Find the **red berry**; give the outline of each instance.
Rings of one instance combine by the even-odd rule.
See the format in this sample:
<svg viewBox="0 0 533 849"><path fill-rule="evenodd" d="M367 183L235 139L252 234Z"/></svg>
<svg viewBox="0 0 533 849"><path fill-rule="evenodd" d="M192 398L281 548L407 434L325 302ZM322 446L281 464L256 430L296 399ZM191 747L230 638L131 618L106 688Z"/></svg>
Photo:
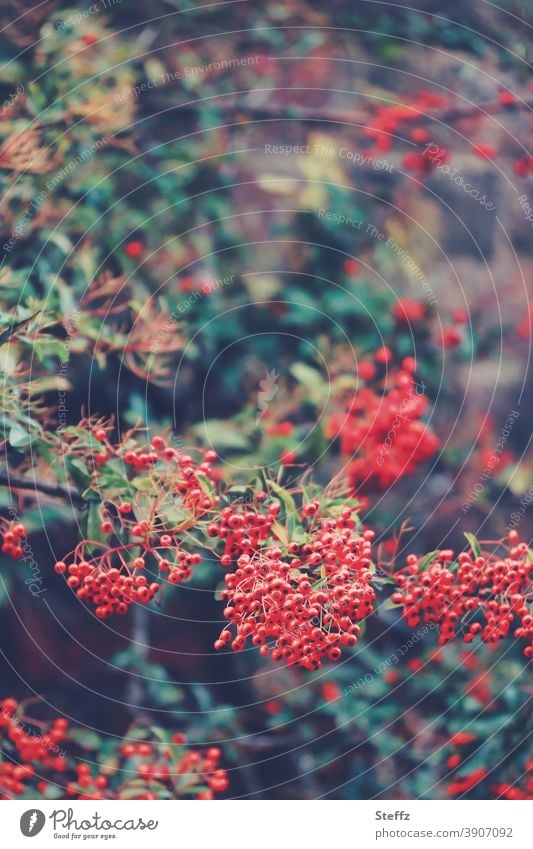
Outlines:
<svg viewBox="0 0 533 849"><path fill-rule="evenodd" d="M411 138L414 142L419 143L423 143L429 141L429 134L426 129L419 127L414 129L411 133Z"/></svg>
<svg viewBox="0 0 533 849"><path fill-rule="evenodd" d="M295 464L297 460L297 456L294 452L290 451L284 451L280 456L280 462L285 465L291 465Z"/></svg>
<svg viewBox="0 0 533 849"><path fill-rule="evenodd" d="M360 264L355 258L349 258L344 261L343 266L343 270L346 275L351 276L355 276L358 272L360 268Z"/></svg>
<svg viewBox="0 0 533 849"><path fill-rule="evenodd" d="M376 375L377 371L374 363L369 360L365 360L361 362L357 365L358 376L364 381L370 381L374 379Z"/></svg>
<svg viewBox="0 0 533 849"><path fill-rule="evenodd" d="M172 742L176 745L182 745L186 743L186 738L184 734L177 732L173 734L172 738Z"/></svg>
<svg viewBox="0 0 533 849"><path fill-rule="evenodd" d="M375 358L378 363L383 364L388 364L392 358L392 354L389 348L385 347L380 347L375 353Z"/></svg>
<svg viewBox="0 0 533 849"><path fill-rule="evenodd" d="M499 91L498 97L500 104L504 106L513 106L516 101L515 96L510 92L506 90Z"/></svg>
<svg viewBox="0 0 533 849"><path fill-rule="evenodd" d="M13 714L17 710L18 704L16 700L10 697L2 699L1 707L3 712L9 714Z"/></svg>

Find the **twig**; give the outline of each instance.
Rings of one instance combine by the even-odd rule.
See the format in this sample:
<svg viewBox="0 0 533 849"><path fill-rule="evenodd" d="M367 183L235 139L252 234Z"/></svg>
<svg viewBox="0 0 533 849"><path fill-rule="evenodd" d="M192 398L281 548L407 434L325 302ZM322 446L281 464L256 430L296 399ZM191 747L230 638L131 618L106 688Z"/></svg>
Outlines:
<svg viewBox="0 0 533 849"><path fill-rule="evenodd" d="M10 491L22 490L31 491L35 494L40 493L51 497L63 499L80 506L84 504L84 500L78 492L68 487L59 484L25 478L12 473L8 469L0 469L0 486L7 486Z"/></svg>

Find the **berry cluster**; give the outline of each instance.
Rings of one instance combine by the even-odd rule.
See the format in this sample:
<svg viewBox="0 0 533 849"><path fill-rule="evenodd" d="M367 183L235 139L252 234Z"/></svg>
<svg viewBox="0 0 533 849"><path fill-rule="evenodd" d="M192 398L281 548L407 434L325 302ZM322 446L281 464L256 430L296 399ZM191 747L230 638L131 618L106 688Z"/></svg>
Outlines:
<svg viewBox="0 0 533 849"><path fill-rule="evenodd" d="M513 800L533 800L533 759L526 760L525 768L514 782L507 781L498 783L490 788L497 797ZM460 731L452 735L449 744L457 749L447 758L446 765L449 770L454 771L459 768L474 754L475 747L479 742L478 736L474 732ZM487 769L478 769L473 772L461 775L455 775L447 789L448 795L455 797L468 791L488 774Z"/></svg>
<svg viewBox="0 0 533 849"><path fill-rule="evenodd" d="M424 140L419 143L425 144L424 149L407 152L403 158L403 165L407 170L415 172L421 177L428 174L437 167L443 165L448 161L449 157L448 151L436 144L429 144Z"/></svg>
<svg viewBox="0 0 533 849"><path fill-rule="evenodd" d="M218 502L217 496L213 497L205 486L206 482L214 479L212 464L217 458L216 453L211 450L205 451L202 463L196 464L193 457L189 454L178 450L168 445L162 437L154 437L151 441L151 451L137 451L129 449L123 452L123 458L125 463L132 466L136 472L160 464L164 467L160 472L161 484L170 483L175 492L181 496L184 505L198 516L213 508Z"/></svg>
<svg viewBox="0 0 533 849"><path fill-rule="evenodd" d="M128 546L111 548L104 546L105 552L93 556L87 552L86 542L78 545L73 554L73 560L68 567L64 560L56 562L54 569L59 574L68 573L67 584L73 589L80 600L89 601L96 605L95 615L99 618L106 618L114 613L125 615L132 603L148 604L160 588L160 584L156 582L148 583L147 576L133 572L144 567L144 558L139 556L128 562L125 557ZM112 565L117 559L120 564L118 568Z"/></svg>
<svg viewBox="0 0 533 849"><path fill-rule="evenodd" d="M342 399L344 410L330 416L326 423L325 436L331 439L340 436L340 445L342 456L355 458L349 464L347 470L351 486L361 491L386 488L401 477L411 474L439 448L439 441L422 418L428 409L428 399L413 378L415 363L412 358L404 358L401 369L391 369L383 376L383 367L388 365L392 355L386 347L375 352L374 362L366 360L359 363L358 376L366 384L354 394Z"/></svg>
<svg viewBox="0 0 533 849"><path fill-rule="evenodd" d="M44 728L33 721L22 720L17 714L19 706L15 699L8 697L1 702L0 723L0 736L3 751L5 747L3 738L5 737L5 745L10 746L13 754L10 759L0 762L0 799L7 799L23 794L26 789L26 783L44 771L50 770L60 774L66 770L66 761L60 749L60 744L64 742L69 726L67 719L59 718Z"/></svg>
<svg viewBox="0 0 533 849"><path fill-rule="evenodd" d="M485 767L481 767L471 772L457 777L449 784L447 789L448 795L452 798L466 794L487 777L489 771Z"/></svg>
<svg viewBox="0 0 533 849"><path fill-rule="evenodd" d="M193 567L201 563L201 554L188 552L183 548L182 535L220 502L213 489L214 472L212 464L217 457L214 451L206 451L201 462L197 464L190 454L174 449L160 436L152 438L148 451L132 445L130 440L118 447L111 445L105 427L96 427L92 435L106 449L100 453L99 468L113 459L125 464L131 471L127 483L133 492L139 475L143 475L142 496L134 501L103 498L100 508L99 533L107 540L83 540L69 556L55 563L55 573L67 575L67 582L81 600L90 601L96 605L96 615L102 619L113 614L125 615L133 602L148 604L160 589L160 581L147 578L143 571L152 567L155 579L165 575L170 584L177 584L191 577ZM97 473L97 484L100 497L105 496L105 471ZM181 514L184 519L177 524L170 518Z"/></svg>
<svg viewBox="0 0 533 849"><path fill-rule="evenodd" d="M0 739L6 760L0 761L0 799L11 799L24 794L25 798L130 799L168 799L181 798L214 799L214 794L224 792L229 785L227 772L219 766L221 750L212 746L204 752L188 748L183 734L176 732L168 743L162 743L163 732L159 733L156 740L139 739L139 727L131 731L136 740L127 737L121 745L110 750L99 740L93 751L88 752L85 742L81 758L77 755L75 733L69 738L70 725L63 717L47 723L23 717L21 705L13 698L5 698L1 704L0 723ZM68 752L58 747L68 739Z"/></svg>
<svg viewBox="0 0 533 849"><path fill-rule="evenodd" d="M121 747L121 754L125 762L122 767L123 772L133 772L147 784L142 796L136 798L161 798L156 788L150 789L151 784L164 785L171 799L190 793L193 787L196 791L198 799L214 799L214 793L224 792L229 786L227 772L219 767L221 752L218 747L210 747L203 753L195 749L185 750L186 739L183 734L177 733L172 738L173 746L167 746L156 743L143 742L139 743L127 742Z"/></svg>
<svg viewBox="0 0 533 849"><path fill-rule="evenodd" d="M492 644L508 636L517 620L521 623L514 630L514 636L529 641L523 653L529 658L533 657L533 616L530 609L533 598L533 565L527 545L519 542L516 530L508 533L509 546L505 557L496 551L481 552L476 541L474 548L455 557L453 550L441 550L421 559L414 554L407 557L407 568L394 575L399 590L392 595L393 602L402 606L402 613L409 625L415 627L422 619L427 623L435 623L440 630L439 642L442 646L453 638L458 630L462 632L464 641L469 643L478 635L485 643Z"/></svg>
<svg viewBox="0 0 533 849"><path fill-rule="evenodd" d="M67 782L65 789L65 795L70 798L73 797L81 800L96 799L102 799L106 798L105 790L108 784L108 778L104 773L93 769L89 764L82 762L75 765L75 778ZM40 788L41 792L46 792L48 786L47 782L40 782Z"/></svg>
<svg viewBox="0 0 533 849"><path fill-rule="evenodd" d="M409 103L393 104L379 104L374 111L371 122L364 128L363 133L365 137L374 140L377 151L390 151L394 139L401 132L400 128L404 122L415 122L419 120L421 115L425 115L446 105L446 99L438 93L422 90ZM427 131L422 127L415 127L411 133L411 139L417 143L427 143L430 137Z"/></svg>
<svg viewBox="0 0 533 849"><path fill-rule="evenodd" d="M342 646L355 646L360 632L359 622L371 613L376 595L372 586L371 553L372 530L359 533L350 507L343 508L338 518L319 519L320 503L313 501L304 507L303 514L310 524L306 543L289 542L286 546L260 544L268 536L268 526L276 512L275 504L269 507L269 516L254 515L252 510L243 514L234 509L225 518L226 526L245 533L235 543L231 535L225 537L226 545L223 566L228 569L236 556L236 569L225 576L226 588L222 594L227 603L224 613L230 624L223 629L214 647L218 650L228 644L236 651L244 649L248 637L260 650L261 654L309 669L318 669L324 656L334 661L340 659ZM224 534L226 527L218 527L216 532Z"/></svg>
<svg viewBox="0 0 533 849"><path fill-rule="evenodd" d="M224 540L224 549L220 557L220 566L229 570L240 555L249 555L262 547L272 534L272 528L280 511L280 503L275 501L267 507L266 512L260 512L251 505L244 509L239 505L224 507L217 517L217 521L212 521L207 528L208 537ZM257 493L255 502L261 502L267 497L264 493Z"/></svg>
<svg viewBox="0 0 533 849"><path fill-rule="evenodd" d="M533 758L526 761L524 770L525 776L525 782L522 776L515 782L501 782L494 787L494 792L500 797L509 800L533 800ZM518 785L521 778L523 786Z"/></svg>

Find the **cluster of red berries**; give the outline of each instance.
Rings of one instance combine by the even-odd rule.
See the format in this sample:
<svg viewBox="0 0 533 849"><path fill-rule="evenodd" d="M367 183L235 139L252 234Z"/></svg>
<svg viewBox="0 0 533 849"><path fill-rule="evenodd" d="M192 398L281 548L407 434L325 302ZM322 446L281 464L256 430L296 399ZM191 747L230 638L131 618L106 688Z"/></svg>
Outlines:
<svg viewBox="0 0 533 849"><path fill-rule="evenodd" d="M224 541L224 549L219 558L220 565L225 569L230 569L240 555L247 555L252 554L263 546L264 542L271 536L271 530L280 511L280 503L275 501L266 507L266 512L258 511L252 504L243 506L239 504L225 507L220 511L216 521L212 521L207 528L207 535L212 538L218 538ZM267 497L265 493L259 491L255 496L256 504L264 501Z"/></svg>
<svg viewBox="0 0 533 849"><path fill-rule="evenodd" d="M494 787L494 792L500 797L509 800L533 800L533 758L526 761L524 772L526 774L524 786L520 786L517 782L513 783L507 782L501 782Z"/></svg>
<svg viewBox="0 0 533 849"><path fill-rule="evenodd" d="M191 577L193 567L201 563L201 554L187 552L182 545L180 534L220 503L220 497L213 494L214 471L212 465L217 456L213 450L205 451L201 463L196 463L190 454L174 449L161 437L157 436L152 439L148 450L127 448L123 450L110 444L105 427L97 427L92 435L106 447L105 458L120 457L126 465L133 467L134 475L149 469L153 476L153 498L150 502L149 519L139 517L140 510L146 511L146 501L133 504L127 500L116 502L104 500L101 507L102 517L100 532L110 537L107 542L83 540L69 556L55 563L55 573L67 575L67 582L81 600L96 604L96 615L102 619L113 614L125 615L133 602L148 604L160 589L158 580L150 581L142 571L152 564L157 571L155 577L166 575L169 583L176 584ZM165 508L177 505L186 509L191 516L180 525L166 529Z"/></svg>
<svg viewBox="0 0 533 849"><path fill-rule="evenodd" d="M2 552L7 554L15 559L20 559L23 554L23 549L21 542L26 536L26 531L23 525L19 522L10 522L2 533L2 544L1 548Z"/></svg>
<svg viewBox="0 0 533 849"><path fill-rule="evenodd" d="M526 657L533 658L533 616L530 608L533 597L533 566L527 544L518 542L516 530L508 533L509 548L506 556L501 556L495 551L485 552L469 550L455 557L453 550L441 550L432 557L418 558L415 554L407 556L407 568L396 574L395 579L399 590L393 594L392 601L402 606L402 613L409 625L415 627L422 619L427 623L435 623L440 630L439 643L443 645L454 638L458 631L462 632L464 641L470 643L477 635L486 643L493 644L509 635L514 630L514 637L526 639L528 644L524 650ZM519 627L513 627L518 619Z"/></svg>
<svg viewBox="0 0 533 849"><path fill-rule="evenodd" d="M410 103L386 105L380 104L376 109L373 115L371 123L363 129L363 136L374 140L377 150L386 152L391 148L393 139L398 135L402 123L416 121L433 110L442 108L446 103L445 98L440 94L423 90L416 95ZM418 143L428 142L429 137L427 131L421 127L416 127L411 134L412 140Z"/></svg>
<svg viewBox="0 0 533 849"><path fill-rule="evenodd" d="M472 732L460 731L452 735L449 742L451 747L466 747L473 743L477 740L477 735ZM447 758L446 767L450 770L455 770L463 763L464 757L463 752L455 751Z"/></svg>
<svg viewBox="0 0 533 849"><path fill-rule="evenodd" d="M341 646L355 646L360 632L358 623L371 613L376 595L372 586L371 551L372 531L359 532L350 507L343 508L338 518L318 519L320 504L314 500L303 508L304 517L311 521L306 543L291 542L283 549L278 545L261 545L269 531L263 522L245 530L246 538L240 538L236 546L230 541L229 553L225 557L231 561L237 552L236 569L225 576L226 588L222 594L227 603L224 613L230 624L223 629L214 647L218 650L228 644L236 651L243 650L248 639L260 649L261 654L309 669L317 669L325 657L335 661L341 657ZM254 524L234 509L226 521L228 525Z"/></svg>
<svg viewBox="0 0 533 849"><path fill-rule="evenodd" d="M48 792L52 787L54 799L61 790L61 798L94 799L138 799L181 798L214 799L214 794L224 792L229 785L227 772L220 767L221 750L213 746L204 751L186 748L186 739L182 733L173 734L171 744L146 740L124 741L110 756L100 761L101 740L90 754L91 765L73 755L77 745L73 737L69 742L69 751L57 756L59 745L67 739L70 723L62 717L46 723L22 717L22 707L11 697L2 700L0 716L0 739L2 750L10 758L0 762L0 799L7 800L31 792L33 798L48 797ZM85 744L83 756L88 757Z"/></svg>
<svg viewBox="0 0 533 849"><path fill-rule="evenodd" d="M18 704L15 699L8 697L1 702L0 723L0 738L4 751L9 744L13 753L11 758L0 763L0 799L9 799L22 794L26 791L27 782L45 770L51 770L57 773L63 773L67 767L66 759L60 752L60 744L65 740L69 725L67 719L59 718L47 725L46 731L31 721L23 720L17 716Z"/></svg>
<svg viewBox="0 0 533 849"><path fill-rule="evenodd" d="M140 451L126 450L123 455L124 462L129 465L134 466L135 472L158 463L167 464L167 469L163 473L163 479L160 483L170 483L174 491L180 495L184 505L197 516L202 514L216 506L219 502L219 497L210 495L203 482L213 481L216 477L212 465L217 458L216 452L209 450L204 453L202 462L196 463L194 459L190 454L180 451L168 445L162 437L154 437L151 441L151 451Z"/></svg>
<svg viewBox="0 0 533 849"><path fill-rule="evenodd" d="M444 148L433 145L427 145L423 150L411 151L403 156L403 165L407 170L415 172L420 176L426 175L438 167L442 166L448 161L449 157L448 151ZM431 149L437 147L437 151Z"/></svg>
<svg viewBox="0 0 533 849"><path fill-rule="evenodd" d="M449 783L447 790L449 796L452 797L462 796L471 790L488 776L488 769L481 767L467 774L456 776L454 780Z"/></svg>
<svg viewBox="0 0 533 849"><path fill-rule="evenodd" d="M412 299L406 298L396 301L391 311L391 315L399 325L415 325L424 321L427 317L427 312L426 305L419 301ZM463 334L455 327L449 326L440 328L438 338L439 344L446 349L455 348L462 344L463 338ZM453 316L454 324L464 324L468 322L468 315L462 310L455 310Z"/></svg>
<svg viewBox="0 0 533 849"><path fill-rule="evenodd" d="M218 747L210 747L203 753L195 749L185 750L186 739L183 734L178 733L172 736L173 746L163 745L159 743L142 742L138 743L128 742L121 747L121 754L127 762L122 771L133 771L146 785L140 798L161 798L161 791L149 789L151 784L156 783L165 787L169 798L177 798L183 795L190 795L193 788L198 792L196 798L205 800L214 798L214 794L224 792L229 786L227 771L218 767L222 752Z"/></svg>
<svg viewBox="0 0 533 849"><path fill-rule="evenodd" d="M67 583L76 593L77 597L83 601L90 601L96 605L95 615L99 618L106 618L114 613L125 615L132 603L148 604L161 587L157 581L149 583L147 577L142 574L134 574L133 571L144 567L144 558L138 557L130 561L132 568L124 558L123 552L126 547L112 549L106 546L104 553L94 556L87 552L84 542L74 550L73 561L68 567L65 561L57 561L54 567L57 574L68 574ZM112 565L114 556L120 563L120 569Z"/></svg>
<svg viewBox="0 0 533 849"><path fill-rule="evenodd" d="M500 782L491 788L494 794L499 797L511 800L533 800L533 760L527 760L523 772L526 776L524 787L519 786L519 782ZM479 769L466 775L455 776L453 780L448 786L448 795L455 797L466 792L486 777L489 772L485 769ZM460 731L450 737L450 746L463 748L470 746L479 739L474 732ZM447 758L446 765L449 770L459 769L465 758L462 751L457 750Z"/></svg>
<svg viewBox="0 0 533 849"><path fill-rule="evenodd" d="M76 764L75 769L76 776L75 779L68 781L65 787L65 793L67 798L74 797L81 800L98 799L109 798L105 792L108 784L108 777L102 772L93 769L89 764L84 762ZM45 789L41 784L41 791Z"/></svg>
<svg viewBox="0 0 533 849"><path fill-rule="evenodd" d="M389 363L393 355L386 347L377 351L373 362L369 360L362 361L358 368L358 377L367 383L353 395L342 398L343 410L330 416L326 421L325 434L330 440L340 436L340 448L342 456L354 458L347 467L350 485L360 491L386 488L403 476L411 474L439 449L439 440L422 419L428 408L428 399L414 379L415 361L409 357L404 359L400 369L389 369L387 374L380 377L380 367Z"/></svg>

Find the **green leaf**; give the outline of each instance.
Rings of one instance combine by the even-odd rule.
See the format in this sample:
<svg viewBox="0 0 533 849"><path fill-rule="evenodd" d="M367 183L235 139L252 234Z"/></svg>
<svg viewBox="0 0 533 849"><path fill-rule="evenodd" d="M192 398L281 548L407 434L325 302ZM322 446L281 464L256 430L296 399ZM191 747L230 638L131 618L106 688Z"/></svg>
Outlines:
<svg viewBox="0 0 533 849"><path fill-rule="evenodd" d="M440 551L436 550L431 552L430 552L423 557L419 562L418 566L420 571L423 571L430 566L433 561L438 557Z"/></svg>
<svg viewBox="0 0 533 849"><path fill-rule="evenodd" d="M18 423L15 423L10 427L8 439L10 445L15 448L27 447L31 442L33 437L29 432Z"/></svg>
<svg viewBox="0 0 533 849"><path fill-rule="evenodd" d="M254 489L250 486L246 487L235 485L224 490L222 497L225 503L253 503L254 499Z"/></svg>
<svg viewBox="0 0 533 849"><path fill-rule="evenodd" d="M87 533L88 539L98 542L103 541L108 537L100 531L101 518L99 512L100 503L91 501L89 504L87 518Z"/></svg>
<svg viewBox="0 0 533 849"><path fill-rule="evenodd" d="M97 733L85 728L77 728L69 730L68 739L77 743L82 747L88 749L98 749L101 742Z"/></svg>
<svg viewBox="0 0 533 849"><path fill-rule="evenodd" d="M297 509L295 501L288 491L275 482L270 480L269 479L268 485L274 494L282 501L284 516L286 523L289 539L292 539L292 535L297 523Z"/></svg>
<svg viewBox="0 0 533 849"><path fill-rule="evenodd" d="M204 491L210 498L214 498L216 494L213 484L208 477L198 472L196 476L201 486Z"/></svg>
<svg viewBox="0 0 533 849"><path fill-rule="evenodd" d="M285 546L289 545L289 540L286 528L277 522L272 524L272 531Z"/></svg>
<svg viewBox="0 0 533 849"><path fill-rule="evenodd" d="M464 535L468 542L475 557L479 557L482 553L481 548L477 539L475 535L471 533L465 532L464 531Z"/></svg>
<svg viewBox="0 0 533 849"><path fill-rule="evenodd" d="M291 373L298 382L307 390L308 398L313 404L320 405L326 401L329 393L329 386L320 373L314 368L302 362L295 362L290 369Z"/></svg>
<svg viewBox="0 0 533 849"><path fill-rule="evenodd" d="M67 457L66 460L67 469L72 479L80 491L86 490L89 486L91 482L91 476L85 463L80 458L74 457Z"/></svg>
<svg viewBox="0 0 533 849"><path fill-rule="evenodd" d="M211 419L199 425L194 426L191 430L201 438L205 440L216 448L223 448L244 450L248 448L248 442L239 430L230 421Z"/></svg>
<svg viewBox="0 0 533 849"><path fill-rule="evenodd" d="M155 491L155 484L153 480L148 476L141 476L136 478L131 481L131 486L138 490L140 492L146 493Z"/></svg>
<svg viewBox="0 0 533 849"><path fill-rule="evenodd" d="M227 589L227 584L226 586L225 582L220 582L217 586L214 597L215 597L215 600L219 602L223 601L222 595L221 595L223 591Z"/></svg>

